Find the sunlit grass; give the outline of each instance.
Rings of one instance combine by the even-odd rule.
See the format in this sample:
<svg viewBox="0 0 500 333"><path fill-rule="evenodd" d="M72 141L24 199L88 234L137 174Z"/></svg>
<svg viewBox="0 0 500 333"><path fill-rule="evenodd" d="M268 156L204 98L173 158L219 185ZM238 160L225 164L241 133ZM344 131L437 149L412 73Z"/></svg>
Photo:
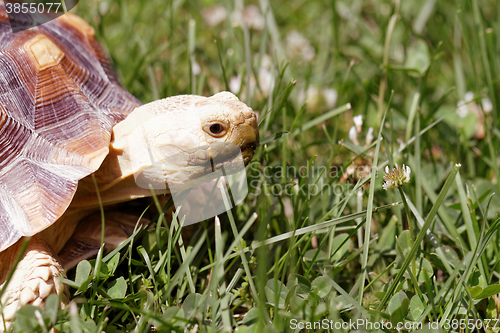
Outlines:
<svg viewBox="0 0 500 333"><path fill-rule="evenodd" d="M491 1L452 2L420 1L255 1L256 15L241 1L221 3L218 10L227 13L215 26L208 26L206 9L216 10L211 1L80 1L78 13L92 23L110 54L125 87L144 102L176 94L195 93L207 95L230 88L259 113L262 143L247 171L250 193L244 202L218 218L198 223L196 233L186 238L168 216L156 215L157 227L146 231L138 230L120 250L104 256L97 275L95 258L85 261L67 275L74 303L57 314L57 302L50 302L44 314L46 329L55 324L64 331L147 332L153 328L159 331L228 332L275 332L294 331L291 323L366 319L372 321L440 323L446 332L454 319L498 319L497 295L500 291L498 217L500 210L498 103L500 30L498 5ZM403 189L416 229L413 237L409 234L406 210L398 190L383 191L383 170L397 163L411 166L411 180ZM41 327L34 315L34 308L23 308L16 329ZM350 136L354 115L363 115L363 125ZM234 13L246 8L246 22ZM308 331L338 332L343 329L313 329Z"/></svg>

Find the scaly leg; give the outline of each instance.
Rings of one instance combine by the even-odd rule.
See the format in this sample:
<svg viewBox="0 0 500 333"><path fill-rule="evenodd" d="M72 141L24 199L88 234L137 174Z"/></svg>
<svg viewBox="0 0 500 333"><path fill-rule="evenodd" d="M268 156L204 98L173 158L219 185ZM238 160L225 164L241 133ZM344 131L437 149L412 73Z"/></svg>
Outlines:
<svg viewBox="0 0 500 333"><path fill-rule="evenodd" d="M62 282L57 279L58 276L63 276L63 269L58 260L56 255L48 244L40 237L35 234L31 239L24 255L18 264L13 276L8 285L6 290L1 299L2 304L4 307L3 316L0 320L1 330L3 329L3 319L7 325L13 318L17 310L24 305L29 304L36 306L44 306L46 298L53 293L62 294L62 298L63 306L68 303L67 290ZM0 253L0 288L4 287L6 278L17 255L23 240L22 239L5 251Z"/></svg>
<svg viewBox="0 0 500 333"><path fill-rule="evenodd" d="M62 267L69 269L77 265L80 261L88 258L98 253L101 242L101 229L102 231L101 212L90 215L80 221L75 231L64 247L58 254ZM131 236L138 221L138 216L114 211L106 211L105 216L105 234L104 236L105 252L110 252ZM144 218L139 222L139 226L146 226L150 221Z"/></svg>

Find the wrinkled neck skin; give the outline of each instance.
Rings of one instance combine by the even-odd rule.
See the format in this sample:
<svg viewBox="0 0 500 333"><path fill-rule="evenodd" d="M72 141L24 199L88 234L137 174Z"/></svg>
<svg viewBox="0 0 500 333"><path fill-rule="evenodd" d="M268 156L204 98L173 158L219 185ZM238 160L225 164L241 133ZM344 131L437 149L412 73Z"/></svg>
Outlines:
<svg viewBox="0 0 500 333"><path fill-rule="evenodd" d="M210 157L205 140L205 135L201 130L200 117L188 107L182 108L174 104L159 104L165 100L147 104L135 109L125 120L114 126L108 154L99 168L94 174L80 180L77 192L69 208L80 208L99 207L99 202L96 192L96 184L99 190L100 200L103 205L107 205L144 197L152 196L152 194L161 195L170 193L170 186L178 184L180 186L203 169L211 169ZM194 100L204 98L199 96L189 96ZM169 98L174 101L181 98Z"/></svg>
<svg viewBox="0 0 500 333"><path fill-rule="evenodd" d="M93 174L79 181L78 189L73 199L69 209L93 208L98 207L102 204L103 206L131 200L155 195L162 195L170 193L169 188L165 185L164 189L157 189L143 188L138 186L135 179L134 174L130 174L129 164L124 162L122 150L117 150L110 146L110 152L107 156L98 170ZM99 198L97 194L97 188L99 191Z"/></svg>

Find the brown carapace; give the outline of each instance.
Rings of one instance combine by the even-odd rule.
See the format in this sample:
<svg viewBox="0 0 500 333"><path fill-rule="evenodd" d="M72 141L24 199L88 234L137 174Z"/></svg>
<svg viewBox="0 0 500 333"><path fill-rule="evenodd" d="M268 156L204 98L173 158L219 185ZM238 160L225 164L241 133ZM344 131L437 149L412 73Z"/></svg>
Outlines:
<svg viewBox="0 0 500 333"><path fill-rule="evenodd" d="M79 17L71 14L66 14L43 25L17 33L12 33L4 7L0 6L0 251L5 250L23 236L31 236L46 228L62 215L70 203L80 179L95 171L107 155L112 127L142 103L120 86L106 54L94 37L94 29Z"/></svg>

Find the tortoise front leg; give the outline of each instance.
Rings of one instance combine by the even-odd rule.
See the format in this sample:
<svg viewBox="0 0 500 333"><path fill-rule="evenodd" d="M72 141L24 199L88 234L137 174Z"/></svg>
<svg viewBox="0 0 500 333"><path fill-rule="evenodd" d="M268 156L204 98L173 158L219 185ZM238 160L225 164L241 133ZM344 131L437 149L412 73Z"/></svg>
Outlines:
<svg viewBox="0 0 500 333"><path fill-rule="evenodd" d="M101 246L102 228L102 222L101 213L97 212L81 220L78 225L73 234L61 251L58 252L59 261L64 269L69 269L77 265L80 261L88 258L98 253ZM150 221L143 217L138 223L138 216L116 211L106 211L105 218L104 250L106 253L112 251L131 236L136 227L144 227L148 225Z"/></svg>
<svg viewBox="0 0 500 333"><path fill-rule="evenodd" d="M57 279L58 276L63 276L63 269L58 260L56 255L50 246L39 236L35 235L30 240L26 251L23 257L18 264L13 276L8 285L1 299L2 306L5 306L2 315L4 319L0 318L0 332L3 328L3 320L8 324L13 318L17 310L24 305L29 304L44 307L46 298L53 293L62 294L62 300L63 306L67 304L69 300L67 296L68 291L62 282ZM21 246L23 238L7 250L0 253L0 288L4 288L5 280L17 256Z"/></svg>

